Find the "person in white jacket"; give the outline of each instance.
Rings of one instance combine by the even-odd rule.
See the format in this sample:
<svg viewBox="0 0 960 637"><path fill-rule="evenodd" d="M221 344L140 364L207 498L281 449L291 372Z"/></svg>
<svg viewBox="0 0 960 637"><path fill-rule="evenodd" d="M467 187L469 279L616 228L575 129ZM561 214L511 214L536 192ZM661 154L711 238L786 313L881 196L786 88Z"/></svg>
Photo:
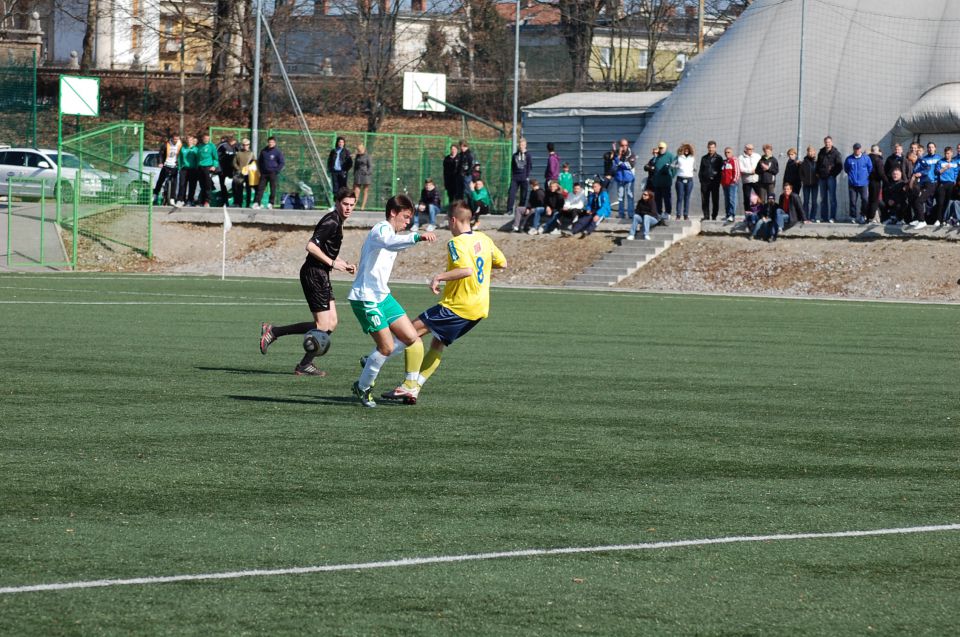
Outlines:
<svg viewBox="0 0 960 637"><path fill-rule="evenodd" d="M760 161L760 156L754 152L754 146L751 144L745 144L744 151L738 158L738 166L740 171L741 177L744 211L749 210L750 202L750 194L755 192L759 198L761 191L759 181L759 177L755 171Z"/></svg>
<svg viewBox="0 0 960 637"><path fill-rule="evenodd" d="M364 332L370 334L375 344L374 350L367 356L362 358L363 370L358 380L353 384L352 391L363 406L376 407L370 391L381 368L388 358L404 351L407 377L417 378L424 355L422 342L404 309L392 296L388 284L394 263L399 252L411 247L421 241L437 241L434 232L398 234L410 224L415 204L405 195L396 195L388 200L386 207L386 218L373 226L363 244L354 282L347 299Z"/></svg>

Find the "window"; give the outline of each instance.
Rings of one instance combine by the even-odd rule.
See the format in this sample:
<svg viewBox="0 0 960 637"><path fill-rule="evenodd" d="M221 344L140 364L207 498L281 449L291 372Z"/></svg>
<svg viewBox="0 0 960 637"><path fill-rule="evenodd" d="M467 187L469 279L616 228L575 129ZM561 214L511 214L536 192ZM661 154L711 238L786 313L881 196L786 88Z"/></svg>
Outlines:
<svg viewBox="0 0 960 637"><path fill-rule="evenodd" d="M612 51L612 47L601 47L600 50L600 66L607 68L611 67Z"/></svg>
<svg viewBox="0 0 960 637"><path fill-rule="evenodd" d="M0 152L0 165L5 165L9 163L8 161L8 157L9 153L7 152Z"/></svg>
<svg viewBox="0 0 960 637"><path fill-rule="evenodd" d="M149 153L144 156L144 166L153 168L154 167L158 167L160 164L159 157L159 153Z"/></svg>
<svg viewBox="0 0 960 637"><path fill-rule="evenodd" d="M649 62L649 50L640 50L638 56L638 67L636 68L643 70L647 69Z"/></svg>
<svg viewBox="0 0 960 637"><path fill-rule="evenodd" d="M26 153L26 164L28 167L39 168L41 162L47 163L48 168L50 164L45 158L38 154L34 153Z"/></svg>
<svg viewBox="0 0 960 637"><path fill-rule="evenodd" d="M676 71L681 74L685 69L687 58L687 54L679 53L676 58Z"/></svg>
<svg viewBox="0 0 960 637"><path fill-rule="evenodd" d="M26 165L26 160L25 153L18 151L8 151L3 164L22 167Z"/></svg>

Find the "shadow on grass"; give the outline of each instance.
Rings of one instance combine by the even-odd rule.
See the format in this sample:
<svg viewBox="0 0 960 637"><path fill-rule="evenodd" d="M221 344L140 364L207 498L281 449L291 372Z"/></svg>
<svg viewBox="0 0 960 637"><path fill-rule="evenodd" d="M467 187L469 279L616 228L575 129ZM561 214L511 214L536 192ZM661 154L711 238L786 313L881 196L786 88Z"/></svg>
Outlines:
<svg viewBox="0 0 960 637"><path fill-rule="evenodd" d="M223 372L231 374L246 375L276 375L293 376L293 373L289 371L280 371L260 369L230 368L232 367L214 367L196 366L195 369L202 371L210 371Z"/></svg>
<svg viewBox="0 0 960 637"><path fill-rule="evenodd" d="M262 396L235 395L228 395L228 398L240 401L291 404L316 405L345 406L358 407L359 405L355 398L345 396L341 397L333 396L309 398L278 397Z"/></svg>

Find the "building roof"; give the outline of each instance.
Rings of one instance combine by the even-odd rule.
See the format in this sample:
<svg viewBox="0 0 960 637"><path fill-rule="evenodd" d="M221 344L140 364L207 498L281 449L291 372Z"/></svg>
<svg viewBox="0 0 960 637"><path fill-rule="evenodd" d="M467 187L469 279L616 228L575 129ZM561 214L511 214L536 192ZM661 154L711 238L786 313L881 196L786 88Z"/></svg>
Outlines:
<svg viewBox="0 0 960 637"><path fill-rule="evenodd" d="M671 93L663 91L621 93L609 92L592 92L564 93L521 108L528 117L581 116L599 115L604 116L627 115L649 112L655 109Z"/></svg>
<svg viewBox="0 0 960 637"><path fill-rule="evenodd" d="M544 26L560 24L560 11L556 5L524 2L521 5L521 26ZM516 17L516 2L498 2L495 6L496 11L508 24L513 25Z"/></svg>

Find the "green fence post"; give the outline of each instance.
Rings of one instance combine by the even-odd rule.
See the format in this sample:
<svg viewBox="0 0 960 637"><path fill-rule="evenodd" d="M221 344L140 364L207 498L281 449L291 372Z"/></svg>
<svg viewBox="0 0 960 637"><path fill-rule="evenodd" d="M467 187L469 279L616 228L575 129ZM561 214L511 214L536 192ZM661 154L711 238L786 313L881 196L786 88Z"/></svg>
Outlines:
<svg viewBox="0 0 960 637"><path fill-rule="evenodd" d="M395 192L397 181L397 172L398 150L398 139L396 134L392 134L393 141L392 148L392 171L391 182L389 190L391 193Z"/></svg>
<svg viewBox="0 0 960 637"><path fill-rule="evenodd" d="M44 246L45 242L44 239L45 227L45 190L46 180L41 180L40 183L40 240L40 264L44 265Z"/></svg>
<svg viewBox="0 0 960 637"><path fill-rule="evenodd" d="M11 262L12 238L12 183L8 179L8 188L7 193L8 197L7 206L7 235L6 258L6 264L9 266Z"/></svg>
<svg viewBox="0 0 960 637"><path fill-rule="evenodd" d="M78 245L78 238L79 234L78 229L78 222L79 214L78 203L79 193L75 191L72 204L73 212L72 235L73 240L72 245L71 267L75 269L77 265Z"/></svg>

